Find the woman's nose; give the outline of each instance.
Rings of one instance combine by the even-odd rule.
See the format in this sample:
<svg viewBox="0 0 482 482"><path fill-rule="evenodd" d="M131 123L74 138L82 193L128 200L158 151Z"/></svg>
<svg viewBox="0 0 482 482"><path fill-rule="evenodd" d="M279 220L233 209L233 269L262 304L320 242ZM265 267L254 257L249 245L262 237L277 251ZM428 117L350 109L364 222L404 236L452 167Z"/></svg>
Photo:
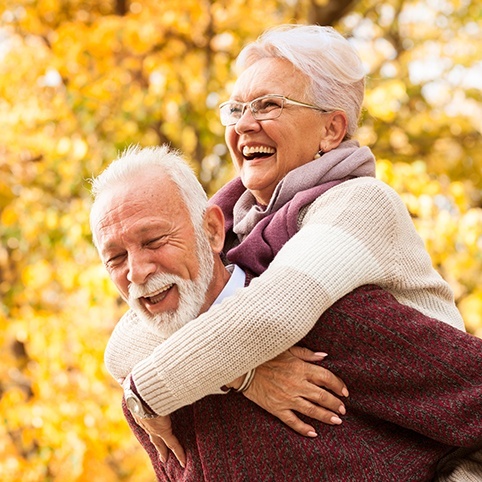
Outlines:
<svg viewBox="0 0 482 482"><path fill-rule="evenodd" d="M236 133L239 134L249 131L257 130L261 129L260 122L255 119L250 108L246 106L243 113L239 119L234 126Z"/></svg>

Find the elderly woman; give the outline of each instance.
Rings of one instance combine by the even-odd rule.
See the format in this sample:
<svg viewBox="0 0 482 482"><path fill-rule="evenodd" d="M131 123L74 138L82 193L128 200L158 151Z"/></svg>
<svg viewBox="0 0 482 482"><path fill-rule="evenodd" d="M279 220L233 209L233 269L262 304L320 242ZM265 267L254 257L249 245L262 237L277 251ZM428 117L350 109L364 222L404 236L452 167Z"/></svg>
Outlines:
<svg viewBox="0 0 482 482"><path fill-rule="evenodd" d="M364 76L361 61L348 41L330 27L288 26L269 31L256 42L245 47L238 59L239 76L230 101L221 105L221 119L226 128L226 141L239 176L212 199L223 208L233 234L227 247L228 259L243 266L247 264L235 254L238 242L249 243L249 233L264 220L297 201L299 211L294 235L284 245L267 270L250 286L195 320L160 346L149 359L135 368L133 374L140 392L149 392L148 403L158 414L167 414L210 393L218 392L220 387L294 345L308 333L323 312L337 300L359 286L374 283L393 294L398 301L463 330L463 321L455 305L452 290L436 271L401 199L391 188L375 178L375 162L371 151L350 139L355 132L363 100ZM249 264L251 270L262 272L271 261L268 253L262 258L257 244L246 256L256 255L256 265ZM187 366L179 353L192 353L212 362L212 366ZM183 380L183 401L176 396L177 387L164 385L166 378ZM202 330L201 326L210 326L213 336L191 339L185 334ZM155 374L147 368L153 365L161 367ZM152 383L157 386L156 392L147 390ZM217 335L224 332L222 347Z"/></svg>
<svg viewBox="0 0 482 482"><path fill-rule="evenodd" d="M211 200L221 206L227 219L226 255L229 260L259 275L252 283L173 334L132 369L132 380L145 403L159 415L167 415L210 394L222 393L221 387L234 379L236 386L253 378L253 369L274 358L297 343L308 334L322 314L338 300L361 286L377 285L393 295L399 303L428 316L463 330L463 323L448 285L433 268L429 257L399 196L386 185L375 179L375 160L370 150L353 140L363 100L364 76L361 61L349 42L330 28L313 26L286 26L268 32L241 52L238 59L239 74L230 100L220 106L222 124L226 126L226 142L239 175ZM260 386L267 382L256 372L253 384L244 394L275 414L277 409L264 400ZM111 373L119 373L119 351L111 344L105 359ZM293 400L293 410L300 406Z"/></svg>

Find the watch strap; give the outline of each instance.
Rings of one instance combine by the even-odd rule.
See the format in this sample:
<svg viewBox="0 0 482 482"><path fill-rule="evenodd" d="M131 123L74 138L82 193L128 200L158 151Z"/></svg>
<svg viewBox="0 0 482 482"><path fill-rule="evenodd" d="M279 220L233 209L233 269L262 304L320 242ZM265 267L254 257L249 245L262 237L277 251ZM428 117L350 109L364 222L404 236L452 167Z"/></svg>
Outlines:
<svg viewBox="0 0 482 482"><path fill-rule="evenodd" d="M137 416L144 419L155 418L159 416L145 403L140 395L137 391L136 387L131 375L130 374L127 381L123 384L124 388L124 396L127 406L133 415Z"/></svg>

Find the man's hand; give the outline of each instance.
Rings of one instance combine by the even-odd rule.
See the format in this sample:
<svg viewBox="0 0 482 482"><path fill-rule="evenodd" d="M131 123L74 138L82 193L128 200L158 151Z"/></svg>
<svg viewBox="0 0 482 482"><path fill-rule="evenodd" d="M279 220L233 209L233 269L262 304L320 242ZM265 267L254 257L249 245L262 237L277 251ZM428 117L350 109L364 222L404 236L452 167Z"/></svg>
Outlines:
<svg viewBox="0 0 482 482"><path fill-rule="evenodd" d="M314 427L303 422L294 412L295 411L325 423L333 425L341 425L342 421L338 415L344 415L346 411L344 404L336 397L321 387L325 387L340 396L348 396L348 391L344 382L329 371L313 363L321 361L327 354L315 353L308 349L295 346L268 362L256 368L256 373L253 381L248 389L243 393L246 397L279 419L297 432L306 436L313 437L317 435Z"/></svg>
<svg viewBox="0 0 482 482"><path fill-rule="evenodd" d="M134 416L136 421L149 435L151 441L157 450L162 463L167 461L169 454L169 449L173 452L183 468L186 466L186 457L185 452L179 441L172 431L171 421L170 416L161 416L154 418L144 419Z"/></svg>

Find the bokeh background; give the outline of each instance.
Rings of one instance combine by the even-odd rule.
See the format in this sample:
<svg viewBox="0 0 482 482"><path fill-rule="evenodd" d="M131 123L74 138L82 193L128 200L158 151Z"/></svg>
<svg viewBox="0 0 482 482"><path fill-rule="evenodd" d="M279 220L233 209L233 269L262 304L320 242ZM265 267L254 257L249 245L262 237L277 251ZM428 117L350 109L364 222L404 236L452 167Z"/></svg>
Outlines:
<svg viewBox="0 0 482 482"><path fill-rule="evenodd" d="M92 246L88 224L90 198L88 178L97 174L129 144L152 145L166 142L186 153L209 194L233 176L216 107L228 98L233 80L232 61L242 46L272 25L297 22L333 25L358 48L367 68L368 80L364 117L357 137L377 154L379 175L402 195L438 270L451 283L469 332L482 337L482 2L464 0L156 0L0 0L0 478L3 482L72 481L153 481L150 466L124 422L120 408L121 391L103 368L103 349L114 324L126 309L108 280Z"/></svg>

